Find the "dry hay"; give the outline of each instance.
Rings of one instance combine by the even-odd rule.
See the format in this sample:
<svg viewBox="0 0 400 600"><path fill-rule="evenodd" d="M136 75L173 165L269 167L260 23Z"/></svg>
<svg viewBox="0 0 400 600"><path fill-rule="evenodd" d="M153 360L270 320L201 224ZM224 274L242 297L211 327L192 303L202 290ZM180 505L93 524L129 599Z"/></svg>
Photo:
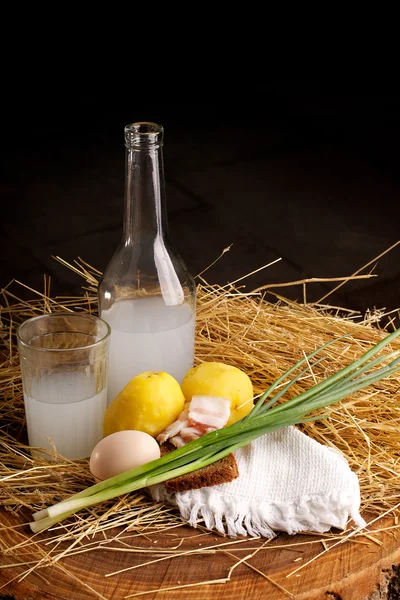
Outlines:
<svg viewBox="0 0 400 600"><path fill-rule="evenodd" d="M14 282L1 291L0 364L0 506L14 514L20 522L11 543L5 535L0 538L0 547L11 556L9 564L26 565L25 577L33 569L56 563L61 568L60 558L99 546L98 538L92 535L101 533L102 544L122 542L124 536L151 535L153 531L168 530L181 526L182 522L176 510L166 505L154 504L144 493L138 492L81 512L46 536L52 543L40 544L40 537L31 535L23 525L32 513L63 499L93 483L86 461L67 461L53 452L49 462L39 457L31 457L26 441L23 400L18 357L15 340L15 330L19 323L34 315L62 310L96 312L96 286L100 273L80 259L73 265L65 264L81 275L87 282L81 297L51 298L49 281L45 278L43 292L30 290L32 298L20 301L18 294L21 284ZM263 289L248 294L231 284L224 287L208 284L199 276L195 362L222 361L236 366L247 372L252 380L256 394L260 394L269 384L305 355L333 339L348 335L324 351L325 359L297 382L292 393L298 393L350 363L382 339L394 326L390 314L382 326L383 314L376 312L363 316L355 312L335 310L331 307L303 305L276 296L273 302L268 302ZM359 476L362 501L361 509L378 517L390 513L395 514L400 499L400 372L355 394L329 409L329 419L305 424L302 429L317 441L337 448L345 454L353 471ZM395 350L400 348L397 340L391 347ZM342 539L337 534L330 539Z"/></svg>

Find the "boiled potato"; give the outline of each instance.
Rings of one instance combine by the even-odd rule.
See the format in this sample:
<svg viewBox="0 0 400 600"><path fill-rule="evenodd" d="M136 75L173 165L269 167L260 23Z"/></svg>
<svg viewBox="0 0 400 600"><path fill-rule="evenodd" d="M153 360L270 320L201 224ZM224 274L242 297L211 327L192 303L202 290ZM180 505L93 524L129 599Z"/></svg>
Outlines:
<svg viewBox="0 0 400 600"><path fill-rule="evenodd" d="M179 384L172 376L165 372L155 372L149 371L137 375L128 383L107 408L104 420L104 435L107 436L117 431L128 430L140 430L155 437L169 425L176 420L183 408L185 398Z"/></svg>
<svg viewBox="0 0 400 600"><path fill-rule="evenodd" d="M188 371L183 380L181 386L186 401L190 401L194 395L200 395L221 396L230 400L231 404L230 415L227 426L245 417L251 410L253 406L253 399L254 395L252 382L246 373L238 368L227 364L216 362L204 362L193 368Z"/></svg>

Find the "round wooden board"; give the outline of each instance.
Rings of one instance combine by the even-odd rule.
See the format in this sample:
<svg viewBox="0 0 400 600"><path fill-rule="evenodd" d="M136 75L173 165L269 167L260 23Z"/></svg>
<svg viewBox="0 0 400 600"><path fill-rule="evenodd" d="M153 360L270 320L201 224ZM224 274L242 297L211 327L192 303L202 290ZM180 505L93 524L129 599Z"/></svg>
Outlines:
<svg viewBox="0 0 400 600"><path fill-rule="evenodd" d="M372 533L374 539L363 537L333 546L334 542L326 538L326 543L331 549L306 566L293 573L297 569L324 550L320 535L303 535L289 536L283 533L270 542L254 556L236 567L226 583L189 585L212 580L227 578L231 567L263 545L266 540L222 537L217 534L187 527L180 527L157 535L132 537L126 546L114 543L120 550L104 549L86 552L63 558L57 566L37 569L21 580L27 566L5 566L21 560L21 553L17 556L5 550L20 542L23 536L31 535L26 527L14 516L7 512L0 512L1 532L0 543L2 550L0 561L0 596L20 600L81 600L98 597L110 600L119 600L128 596L160 600L187 599L241 600L245 598L279 600L292 597L298 600L359 600L387 598L386 590L392 586L400 558L400 530L396 529ZM191 550L192 554L166 559L148 550L177 547L184 538L177 552ZM393 519L381 519L371 527L370 531L393 525ZM27 561L37 557L38 547L24 550ZM111 576L106 575L128 567L127 571ZM207 554L195 552L210 547L211 553ZM131 568L156 559L152 564ZM215 552L211 547L217 545L220 549ZM46 548L42 540L39 547Z"/></svg>

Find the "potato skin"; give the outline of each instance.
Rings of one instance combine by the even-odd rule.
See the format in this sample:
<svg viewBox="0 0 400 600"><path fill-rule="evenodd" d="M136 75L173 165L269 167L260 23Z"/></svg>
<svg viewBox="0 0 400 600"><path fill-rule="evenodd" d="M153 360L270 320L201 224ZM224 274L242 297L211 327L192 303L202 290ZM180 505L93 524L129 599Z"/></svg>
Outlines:
<svg viewBox="0 0 400 600"><path fill-rule="evenodd" d="M194 395L202 395L221 396L230 400L231 404L231 413L227 425L229 425L245 417L252 410L254 393L252 383L249 377L245 372L234 366L217 362L203 362L187 372L181 384L182 391L185 397L186 401L190 401Z"/></svg>
<svg viewBox="0 0 400 600"><path fill-rule="evenodd" d="M177 419L184 406L185 399L179 384L172 376L165 372L150 372L142 373L134 377L123 389L108 407L104 419L104 436L123 430L139 430L155 437L169 425Z"/></svg>

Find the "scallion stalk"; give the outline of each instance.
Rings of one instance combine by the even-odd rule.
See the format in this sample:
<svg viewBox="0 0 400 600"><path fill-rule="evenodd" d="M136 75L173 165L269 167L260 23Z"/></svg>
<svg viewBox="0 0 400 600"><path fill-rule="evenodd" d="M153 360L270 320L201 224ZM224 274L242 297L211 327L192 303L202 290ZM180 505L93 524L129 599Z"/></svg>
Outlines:
<svg viewBox="0 0 400 600"><path fill-rule="evenodd" d="M145 488L208 466L263 435L281 428L325 417L309 415L314 411L326 407L343 399L349 395L389 376L400 368L400 351L395 351L388 354L372 358L392 341L400 335L399 328L369 350L360 358L326 379L294 397L278 404L281 398L306 371L304 370L284 385L281 390L271 397L272 393L301 366L337 340L333 340L313 352L297 363L274 382L258 400L249 414L243 419L229 426L207 434L158 459L89 487L66 500L33 514L34 521L30 525L32 531L37 532L47 529L82 509L113 498ZM384 367L374 368L390 360Z"/></svg>

